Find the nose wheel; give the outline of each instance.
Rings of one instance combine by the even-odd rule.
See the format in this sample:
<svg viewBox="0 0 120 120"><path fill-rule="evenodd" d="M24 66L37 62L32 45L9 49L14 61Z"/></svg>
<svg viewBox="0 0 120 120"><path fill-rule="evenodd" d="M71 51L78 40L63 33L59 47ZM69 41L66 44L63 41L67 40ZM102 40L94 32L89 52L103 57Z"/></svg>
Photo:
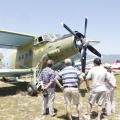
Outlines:
<svg viewBox="0 0 120 120"><path fill-rule="evenodd" d="M30 82L27 86L27 91L28 95L32 96L36 96L37 94L37 86L33 83L35 82Z"/></svg>

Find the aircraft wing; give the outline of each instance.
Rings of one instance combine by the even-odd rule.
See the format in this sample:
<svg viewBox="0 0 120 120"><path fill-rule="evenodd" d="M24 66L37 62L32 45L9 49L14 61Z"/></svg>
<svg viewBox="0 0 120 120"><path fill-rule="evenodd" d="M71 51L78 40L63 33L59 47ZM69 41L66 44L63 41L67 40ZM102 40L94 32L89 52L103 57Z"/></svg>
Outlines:
<svg viewBox="0 0 120 120"><path fill-rule="evenodd" d="M35 36L24 34L17 33L8 31L0 30L0 48L15 49L25 45L32 41L37 37Z"/></svg>
<svg viewBox="0 0 120 120"><path fill-rule="evenodd" d="M17 77L22 75L31 74L33 73L33 70L31 69L0 69L0 77L12 77L10 76L15 77Z"/></svg>

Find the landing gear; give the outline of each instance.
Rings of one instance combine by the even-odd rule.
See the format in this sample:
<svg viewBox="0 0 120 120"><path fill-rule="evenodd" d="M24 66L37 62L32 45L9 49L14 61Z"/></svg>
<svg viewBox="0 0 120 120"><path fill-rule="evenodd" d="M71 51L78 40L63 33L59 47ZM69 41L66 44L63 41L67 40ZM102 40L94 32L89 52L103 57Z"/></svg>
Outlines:
<svg viewBox="0 0 120 120"><path fill-rule="evenodd" d="M37 94L37 86L33 83L35 82L30 82L27 86L27 93L31 96L36 96Z"/></svg>
<svg viewBox="0 0 120 120"><path fill-rule="evenodd" d="M7 79L4 77L2 77L2 80L5 82L7 82Z"/></svg>

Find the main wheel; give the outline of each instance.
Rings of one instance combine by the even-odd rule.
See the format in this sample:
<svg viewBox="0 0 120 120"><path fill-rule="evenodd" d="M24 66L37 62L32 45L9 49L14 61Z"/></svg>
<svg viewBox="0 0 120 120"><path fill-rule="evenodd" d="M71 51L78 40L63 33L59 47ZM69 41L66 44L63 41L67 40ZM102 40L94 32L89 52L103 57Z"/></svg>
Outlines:
<svg viewBox="0 0 120 120"><path fill-rule="evenodd" d="M2 80L5 82L7 82L7 79L4 77L2 77Z"/></svg>
<svg viewBox="0 0 120 120"><path fill-rule="evenodd" d="M30 96L34 96L37 95L37 86L33 83L35 82L30 82L27 86L27 92Z"/></svg>

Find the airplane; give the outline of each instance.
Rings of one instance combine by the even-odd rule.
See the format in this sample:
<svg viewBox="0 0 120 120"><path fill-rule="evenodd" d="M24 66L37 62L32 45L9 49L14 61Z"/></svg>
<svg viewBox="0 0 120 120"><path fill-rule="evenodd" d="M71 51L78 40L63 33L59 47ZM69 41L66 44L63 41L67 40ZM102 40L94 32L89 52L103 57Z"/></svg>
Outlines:
<svg viewBox="0 0 120 120"><path fill-rule="evenodd" d="M120 60L116 60L116 62L112 64L110 64L111 66L111 70L114 72L120 72ZM92 67L94 67L93 63L91 63L85 66L87 67L85 68L87 73ZM102 65L104 68L104 63Z"/></svg>
<svg viewBox="0 0 120 120"><path fill-rule="evenodd" d="M112 67L111 68L113 72L120 72L120 60L116 60L116 62L110 66Z"/></svg>
<svg viewBox="0 0 120 120"><path fill-rule="evenodd" d="M81 65L81 61L76 60L75 62L74 60L74 66L76 67L80 67ZM91 64L91 61L92 63L94 59L89 59L91 60L86 60L86 66L90 64Z"/></svg>
<svg viewBox="0 0 120 120"><path fill-rule="evenodd" d="M21 75L32 74L33 76L33 81L28 84L27 89L28 94L32 96L37 94L37 91L40 86L40 83L38 79L37 81L37 74L41 72L41 71L46 65L46 61L51 58L54 62L56 64L61 61L74 55L79 52L80 54L79 59L80 57L82 68L82 73L85 74L86 58L86 53L87 49L91 51L94 54L100 57L101 57L101 54L93 47L92 47L91 43L99 43L99 41L88 41L86 38L87 21L88 21L87 17L86 16L85 21L84 35L81 33L77 31L72 31L67 25L62 22L62 26L68 31L69 31L69 34L64 34L66 35L61 36L58 34L51 33L47 34L42 34L44 35L39 36L24 34L19 33L10 31L2 30L0 30L0 48L12 49L16 49L6 57L2 62L9 61L7 64L10 69L4 69L0 70L0 76L4 78L13 76L14 77L20 77Z"/></svg>

